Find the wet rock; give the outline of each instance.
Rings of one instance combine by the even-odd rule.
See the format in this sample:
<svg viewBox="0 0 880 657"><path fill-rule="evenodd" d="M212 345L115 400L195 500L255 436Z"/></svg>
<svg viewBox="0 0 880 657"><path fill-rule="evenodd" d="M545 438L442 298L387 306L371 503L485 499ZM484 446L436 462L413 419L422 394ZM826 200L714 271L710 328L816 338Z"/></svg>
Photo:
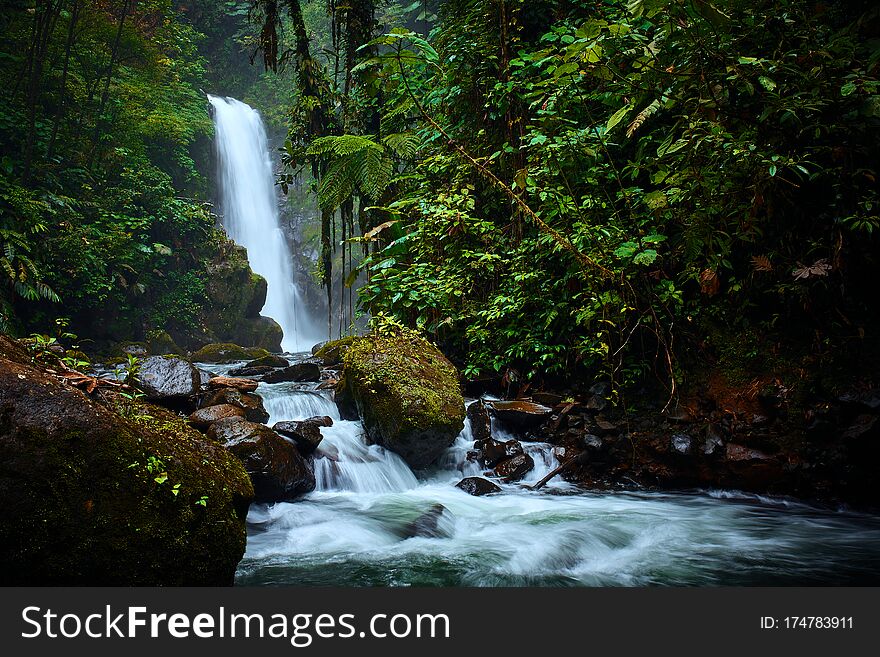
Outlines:
<svg viewBox="0 0 880 657"><path fill-rule="evenodd" d="M534 461L530 455L524 453L512 457L497 464L494 469L495 474L508 482L520 480L530 471L534 468Z"/></svg>
<svg viewBox="0 0 880 657"><path fill-rule="evenodd" d="M257 366L253 367L247 366L233 369L229 371L229 376L241 376L245 377L262 376L271 372L275 369L270 366Z"/></svg>
<svg viewBox="0 0 880 657"><path fill-rule="evenodd" d="M256 394L239 390L234 388L220 388L209 394L202 405L202 407L206 407L227 404L238 407L243 410L245 419L253 422L264 423L269 420L269 413L265 410L262 398Z"/></svg>
<svg viewBox="0 0 880 657"><path fill-rule="evenodd" d="M223 449L161 407L143 405L148 416L124 416L87 394L33 367L27 354L17 361L6 337L0 335L0 559L5 566L0 573L0 585L105 586L182 586L231 585L237 565L246 547L245 517L254 492L241 464ZM159 484L150 468L160 462L168 479ZM180 484L179 495L172 495L172 486Z"/></svg>
<svg viewBox="0 0 880 657"><path fill-rule="evenodd" d="M138 384L149 401L160 401L181 400L197 393L200 388L201 378L196 368L189 362L176 357L156 356L142 360L138 374Z"/></svg>
<svg viewBox="0 0 880 657"><path fill-rule="evenodd" d="M198 373L200 378L200 390L206 390L207 388L208 381L212 378L216 376L216 374L200 368L197 368Z"/></svg>
<svg viewBox="0 0 880 657"><path fill-rule="evenodd" d="M563 398L561 395L547 392L534 392L531 396L534 401L545 406L552 407L558 406L563 402Z"/></svg>
<svg viewBox="0 0 880 657"><path fill-rule="evenodd" d="M253 484L255 496L254 501L258 503L267 503L292 500L314 490L316 484L313 470L294 445L263 425L240 420L232 423L227 419L210 425L212 430L220 424L224 424L223 435L228 437L224 442L225 447L242 462Z"/></svg>
<svg viewBox="0 0 880 657"><path fill-rule="evenodd" d="M230 417L245 417L245 411L239 407L228 404L222 404L214 406L210 406L199 409L192 413L189 417L190 424L196 428L202 430L206 430L213 423L219 420Z"/></svg>
<svg viewBox="0 0 880 657"><path fill-rule="evenodd" d="M217 376L208 381L208 389L231 388L242 391L249 392L255 391L258 386L258 382L249 379L223 376Z"/></svg>
<svg viewBox="0 0 880 657"><path fill-rule="evenodd" d="M289 361L285 358L281 356L273 354L247 362L244 367L248 367L252 368L257 367L283 368L290 365Z"/></svg>
<svg viewBox="0 0 880 657"><path fill-rule="evenodd" d="M501 492L502 488L487 479L480 477L466 477L456 484L456 487L474 496L481 496Z"/></svg>
<svg viewBox="0 0 880 657"><path fill-rule="evenodd" d="M770 456L758 450L752 449L739 444L729 443L726 446L726 457L728 461L738 462L747 461L761 461L770 459Z"/></svg>
<svg viewBox="0 0 880 657"><path fill-rule="evenodd" d="M321 370L317 362L305 361L269 373L263 376L262 381L268 383L291 382L316 382L320 380Z"/></svg>
<svg viewBox="0 0 880 657"><path fill-rule="evenodd" d="M692 447L692 441L691 436L681 433L671 435L670 443L673 451L683 455L687 455L690 454Z"/></svg>
<svg viewBox="0 0 880 657"><path fill-rule="evenodd" d="M471 431L475 441L481 441L491 438L491 422L489 414L485 404L482 400L476 400L467 407L467 417L470 421Z"/></svg>
<svg viewBox="0 0 880 657"><path fill-rule="evenodd" d="M618 425L600 417L595 420L595 431L601 436L605 436L616 435L619 431Z"/></svg>
<svg viewBox="0 0 880 657"><path fill-rule="evenodd" d="M403 330L391 335L371 334L353 341L345 353L343 381L363 423L368 441L380 445L398 454L413 468L425 467L442 455L453 442L464 427L465 411L457 369L437 348L414 331ZM343 405L337 393L337 402L342 412Z"/></svg>
<svg viewBox="0 0 880 657"><path fill-rule="evenodd" d="M603 449L604 443L602 439L597 435L587 433L581 439L581 443L586 450L591 451L599 451Z"/></svg>
<svg viewBox="0 0 880 657"><path fill-rule="evenodd" d="M604 397L597 395L591 395L584 405L587 410L594 412L601 412L605 410L609 407L609 401Z"/></svg>
<svg viewBox="0 0 880 657"><path fill-rule="evenodd" d="M715 433L710 431L705 439L702 450L703 454L710 456L721 453L724 449L724 444L720 436Z"/></svg>
<svg viewBox="0 0 880 657"><path fill-rule="evenodd" d="M444 515L447 510L443 505L438 503L433 505L428 511L424 513L404 528L401 535L406 538L419 537L437 538L449 535L449 523L444 522Z"/></svg>
<svg viewBox="0 0 880 657"><path fill-rule="evenodd" d="M313 419L308 419L301 421L289 421L279 422L273 425L273 430L278 433L294 441L298 448L301 454L306 455L313 453L321 442L323 438L320 429L321 426L330 426Z"/></svg>
<svg viewBox="0 0 880 657"><path fill-rule="evenodd" d="M486 403L501 424L510 431L521 432L536 428L552 416L552 408L530 401L519 400L515 401L494 401Z"/></svg>
<svg viewBox="0 0 880 657"><path fill-rule="evenodd" d="M668 412L667 417L670 421L681 423L688 423L693 422L694 419L692 413L687 409L681 406L677 406Z"/></svg>
<svg viewBox="0 0 880 657"><path fill-rule="evenodd" d="M489 439L476 444L479 454L478 458L479 462L487 467L493 467L498 463L503 460L523 453L523 447L519 441L513 440L503 442L493 439Z"/></svg>

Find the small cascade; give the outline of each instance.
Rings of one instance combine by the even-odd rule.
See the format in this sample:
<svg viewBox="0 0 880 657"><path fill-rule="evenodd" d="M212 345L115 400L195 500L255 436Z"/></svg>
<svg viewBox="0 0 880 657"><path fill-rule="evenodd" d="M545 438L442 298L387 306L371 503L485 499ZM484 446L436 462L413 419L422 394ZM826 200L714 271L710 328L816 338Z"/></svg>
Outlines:
<svg viewBox="0 0 880 657"><path fill-rule="evenodd" d="M274 186L274 178L265 129L259 113L250 106L235 99L208 95L212 107L220 172L219 179L223 227L232 240L246 248L251 268L266 279L268 285L267 296L262 313L276 320L284 332L282 347L287 352L304 352L324 338L304 308L294 279L291 254L279 220L279 205Z"/></svg>
<svg viewBox="0 0 880 657"><path fill-rule="evenodd" d="M469 424L432 468L414 474L397 455L365 441L361 423L341 420L330 393L311 384L278 383L258 386L272 422L327 415L334 419L334 426L321 428L323 439L313 460L317 490L294 502L251 506L247 551L236 576L239 584L358 585L530 586L541 585L672 585L683 586L877 583L880 565L880 517L818 508L798 502L731 491L687 492L584 492L556 477L538 492L528 489L558 464L551 444L522 441L523 449L535 460L535 468L520 482L501 484L502 492L475 498L454 486L462 477L483 475L481 466L466 457L474 442ZM496 425L492 432L500 441L513 438ZM220 374L234 365L212 366Z"/></svg>

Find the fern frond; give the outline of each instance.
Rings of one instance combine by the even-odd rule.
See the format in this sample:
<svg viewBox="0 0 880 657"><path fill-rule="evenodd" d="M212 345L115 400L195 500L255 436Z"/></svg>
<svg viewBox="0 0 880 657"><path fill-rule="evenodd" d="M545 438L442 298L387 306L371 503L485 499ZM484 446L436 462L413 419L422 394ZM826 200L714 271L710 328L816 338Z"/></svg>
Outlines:
<svg viewBox="0 0 880 657"><path fill-rule="evenodd" d="M407 132L402 133L396 133L390 134L383 138L382 143L401 158L412 158L416 153L420 145L420 140L415 134Z"/></svg>

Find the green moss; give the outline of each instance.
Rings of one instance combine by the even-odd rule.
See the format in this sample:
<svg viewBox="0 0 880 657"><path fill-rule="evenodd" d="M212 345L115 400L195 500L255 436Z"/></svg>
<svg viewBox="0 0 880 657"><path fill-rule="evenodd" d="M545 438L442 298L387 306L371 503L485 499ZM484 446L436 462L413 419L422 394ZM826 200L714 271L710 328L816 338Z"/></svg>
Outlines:
<svg viewBox="0 0 880 657"><path fill-rule="evenodd" d="M352 340L343 358L346 385L356 405L371 439L402 455L412 465L426 465L444 449L462 429L465 414L457 370L434 346L413 330L397 330L393 335L373 334Z"/></svg>
<svg viewBox="0 0 880 657"><path fill-rule="evenodd" d="M327 342L319 349L315 352L314 356L320 359L326 364L336 364L341 362L345 353L348 349L356 340L358 336L346 336L339 339Z"/></svg>
<svg viewBox="0 0 880 657"><path fill-rule="evenodd" d="M219 363L224 363L262 358L271 355L266 349L244 347L231 343L214 343L205 346L192 354L191 359L194 362Z"/></svg>

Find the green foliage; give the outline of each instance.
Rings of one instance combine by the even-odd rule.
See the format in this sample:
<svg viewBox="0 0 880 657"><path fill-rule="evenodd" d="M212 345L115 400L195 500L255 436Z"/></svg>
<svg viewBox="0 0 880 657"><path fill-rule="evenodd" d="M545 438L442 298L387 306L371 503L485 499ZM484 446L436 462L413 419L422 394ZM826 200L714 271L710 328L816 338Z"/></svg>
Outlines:
<svg viewBox="0 0 880 657"><path fill-rule="evenodd" d="M400 29L373 42L381 53L362 65L381 81L382 131L417 134L421 148L404 156L398 181L382 208L394 222L375 242L378 248L365 263L370 279L361 292L365 307L429 331L475 375L484 371L561 372L577 367L618 382L643 375L646 363L664 379L674 378L678 344L686 351L699 342L706 322L770 331L785 328L789 339L811 342L816 334L851 340L872 314L868 281L876 277L877 188L878 70L880 43L873 37L878 11L867 3L826 6L795 0L705 2L636 0L627 5L593 3L453 1L444 3L440 24L428 40ZM536 219L563 238L542 229Z"/></svg>
<svg viewBox="0 0 880 657"><path fill-rule="evenodd" d="M43 329L59 311L70 317L79 331L103 340L140 338L146 331L174 326L193 328L198 324L204 301L205 262L218 244L212 212L201 200L208 189L201 165L206 161L212 125L200 87L205 85L205 62L198 52L204 37L169 0L105 3L64 0L56 3L21 2L4 17L4 42L0 56L0 81L11 91L0 105L0 141L4 154L0 171L0 329ZM34 29L44 15L50 19L43 55L31 48ZM42 73L32 78L21 75L31 68ZM33 140L28 128L33 115Z"/></svg>

